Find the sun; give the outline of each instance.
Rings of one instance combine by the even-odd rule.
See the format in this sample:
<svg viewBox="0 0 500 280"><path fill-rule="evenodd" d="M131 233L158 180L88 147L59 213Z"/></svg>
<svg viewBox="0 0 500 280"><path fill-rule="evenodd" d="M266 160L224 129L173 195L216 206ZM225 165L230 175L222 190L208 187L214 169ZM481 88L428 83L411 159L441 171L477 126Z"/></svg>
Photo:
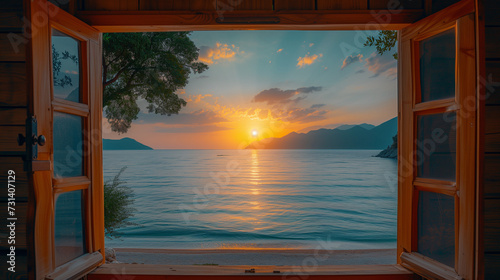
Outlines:
<svg viewBox="0 0 500 280"><path fill-rule="evenodd" d="M257 135L258 137L258 131L254 130L252 132L252 136L256 137Z"/></svg>

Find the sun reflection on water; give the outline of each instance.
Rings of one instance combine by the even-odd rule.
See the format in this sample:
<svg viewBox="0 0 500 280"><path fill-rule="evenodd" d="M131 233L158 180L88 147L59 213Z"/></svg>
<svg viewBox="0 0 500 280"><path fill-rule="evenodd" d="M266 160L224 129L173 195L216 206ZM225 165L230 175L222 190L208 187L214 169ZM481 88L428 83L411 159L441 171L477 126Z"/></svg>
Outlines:
<svg viewBox="0 0 500 280"><path fill-rule="evenodd" d="M251 168L251 184L255 186L259 186L261 182L260 166L259 161L258 155L258 151L254 149L253 151L252 149ZM251 189L251 194L255 196L259 195L261 189L258 187L254 187L252 188ZM255 206L251 207L254 209L260 209L260 203L257 201L251 201L250 203ZM256 199L255 197L252 198Z"/></svg>

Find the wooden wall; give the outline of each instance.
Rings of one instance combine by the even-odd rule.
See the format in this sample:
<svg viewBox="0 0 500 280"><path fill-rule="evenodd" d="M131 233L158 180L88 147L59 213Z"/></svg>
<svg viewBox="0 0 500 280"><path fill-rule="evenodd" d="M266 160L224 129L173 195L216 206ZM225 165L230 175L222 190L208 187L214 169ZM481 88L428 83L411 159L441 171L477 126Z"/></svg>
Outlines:
<svg viewBox="0 0 500 280"><path fill-rule="evenodd" d="M272 10L276 11L291 10L365 10L370 9L379 10L400 8L400 6L390 8L389 3L395 1L385 0L352 0L348 1L342 0L256 0L173 0L109 0L105 1L99 0L79 0L78 7L83 10L90 11L107 11L170 10L210 11L221 10ZM424 9L424 4L425 0L400 0L401 6L405 9Z"/></svg>
<svg viewBox="0 0 500 280"><path fill-rule="evenodd" d="M28 265L29 261L28 250L32 243L29 239L27 231L28 201L29 203L28 172L24 171L24 164L23 157L27 148L17 145L17 138L18 134L26 135L26 129L25 125L28 114L28 100L26 50L26 44L22 26L23 10L23 1L15 0L2 0L0 7L0 279L26 279L28 274ZM15 273L8 272L7 255L12 244L7 244L9 232L7 228L8 206L7 174L8 170L14 170L16 175L14 184L16 188L15 197L15 217L17 218L15 231L16 237L15 241L16 257ZM30 269L34 268L31 264Z"/></svg>
<svg viewBox="0 0 500 280"><path fill-rule="evenodd" d="M428 14L434 13L442 9L460 1L461 0L399 0L400 5L393 6L398 2L391 0L285 0L109 0L105 1L99 0L71 0L69 6L79 10L90 11L175 11L173 10L184 11L249 10L259 10L263 11L268 10L278 11L297 10L375 10L398 9L414 10L417 9L425 9ZM56 4L58 0L49 0Z"/></svg>
<svg viewBox="0 0 500 280"><path fill-rule="evenodd" d="M484 168L484 196L483 200L484 206L484 267L485 279L493 279L500 274L500 16L500 2L496 0L484 0L485 24L485 34L486 80L489 80L490 74L492 79L486 86L486 92L487 98L485 103Z"/></svg>

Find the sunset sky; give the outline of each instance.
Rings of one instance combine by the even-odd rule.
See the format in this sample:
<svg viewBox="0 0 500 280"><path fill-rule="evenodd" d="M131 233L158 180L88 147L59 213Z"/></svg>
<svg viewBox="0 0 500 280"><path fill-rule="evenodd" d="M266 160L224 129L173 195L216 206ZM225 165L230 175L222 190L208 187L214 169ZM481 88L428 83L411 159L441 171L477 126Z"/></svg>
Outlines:
<svg viewBox="0 0 500 280"><path fill-rule="evenodd" d="M200 50L199 60L209 65L209 69L201 74L192 74L186 87L177 93L188 102L178 115L164 116L147 113L146 102L140 101L142 111L127 134L112 133L105 119L103 137L109 139L132 138L156 149L232 149L241 148L256 140L269 137L281 137L293 131L304 132L321 128L334 128L340 125L368 123L376 125L397 116L397 62L391 54L377 55L374 47L364 47L358 42L363 41L360 32L348 31L205 31L192 33L191 38Z"/></svg>

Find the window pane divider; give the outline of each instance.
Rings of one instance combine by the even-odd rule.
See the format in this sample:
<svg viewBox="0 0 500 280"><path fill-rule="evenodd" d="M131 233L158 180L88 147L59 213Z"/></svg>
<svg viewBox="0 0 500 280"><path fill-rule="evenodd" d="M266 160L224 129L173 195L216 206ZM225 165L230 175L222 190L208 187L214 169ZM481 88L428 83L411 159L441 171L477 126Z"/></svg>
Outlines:
<svg viewBox="0 0 500 280"><path fill-rule="evenodd" d="M440 109L445 112L450 111L454 111L458 109L458 107L455 98L450 98L448 99L436 100L419 103L415 104L414 109L413 107L413 112L417 112L429 110L435 110Z"/></svg>
<svg viewBox="0 0 500 280"><path fill-rule="evenodd" d="M83 117L87 117L89 114L89 106L86 104L78 103L61 99L55 98L52 103L53 107L54 110L60 112L76 115Z"/></svg>
<svg viewBox="0 0 500 280"><path fill-rule="evenodd" d="M415 181L414 184L415 189L419 191L424 191L438 193L447 195L451 196L455 196L457 194L457 190L456 186L444 185L443 185L428 183L419 182Z"/></svg>
<svg viewBox="0 0 500 280"><path fill-rule="evenodd" d="M55 193L56 192L64 192L83 189L88 189L89 186L91 182L89 178L85 176L81 176L77 177L65 178L57 179L53 179L53 184Z"/></svg>
<svg viewBox="0 0 500 280"><path fill-rule="evenodd" d="M456 188L457 184L456 182L443 180L434 179L424 178L417 177L414 182L416 183L414 184L425 184L430 185L428 184L434 185L438 185L448 187L452 187Z"/></svg>

